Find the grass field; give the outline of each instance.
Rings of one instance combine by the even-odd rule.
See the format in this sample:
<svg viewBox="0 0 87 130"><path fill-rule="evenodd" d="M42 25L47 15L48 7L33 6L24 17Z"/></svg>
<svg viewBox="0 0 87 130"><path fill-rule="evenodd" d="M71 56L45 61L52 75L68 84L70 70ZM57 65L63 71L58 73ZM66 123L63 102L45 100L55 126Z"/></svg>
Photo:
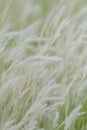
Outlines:
<svg viewBox="0 0 87 130"><path fill-rule="evenodd" d="M87 0L0 0L0 130L87 130Z"/></svg>

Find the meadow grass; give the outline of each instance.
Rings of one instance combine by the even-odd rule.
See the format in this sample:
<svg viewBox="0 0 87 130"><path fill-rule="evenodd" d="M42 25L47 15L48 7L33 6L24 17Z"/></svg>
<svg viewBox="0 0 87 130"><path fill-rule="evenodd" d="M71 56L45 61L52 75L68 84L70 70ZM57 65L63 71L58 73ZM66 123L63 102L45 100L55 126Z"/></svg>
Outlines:
<svg viewBox="0 0 87 130"><path fill-rule="evenodd" d="M87 130L87 1L85 0L35 0L0 0L0 130Z"/></svg>

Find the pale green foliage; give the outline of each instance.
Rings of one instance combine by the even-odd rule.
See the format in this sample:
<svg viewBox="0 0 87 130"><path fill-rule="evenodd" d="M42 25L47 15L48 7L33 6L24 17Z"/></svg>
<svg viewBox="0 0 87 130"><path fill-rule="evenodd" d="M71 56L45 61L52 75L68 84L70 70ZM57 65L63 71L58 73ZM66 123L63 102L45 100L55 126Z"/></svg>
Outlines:
<svg viewBox="0 0 87 130"><path fill-rule="evenodd" d="M87 1L85 0L0 0L0 130L87 130Z"/></svg>

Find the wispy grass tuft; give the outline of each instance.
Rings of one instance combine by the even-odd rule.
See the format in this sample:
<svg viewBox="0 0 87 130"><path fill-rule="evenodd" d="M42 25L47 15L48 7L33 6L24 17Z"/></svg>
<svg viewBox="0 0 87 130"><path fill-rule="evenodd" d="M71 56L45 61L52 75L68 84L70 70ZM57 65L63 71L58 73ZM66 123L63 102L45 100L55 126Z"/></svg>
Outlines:
<svg viewBox="0 0 87 130"><path fill-rule="evenodd" d="M0 130L87 130L87 6L86 8L87 1L85 0L82 1L78 0L62 0L58 1L46 0L25 0L0 0Z"/></svg>

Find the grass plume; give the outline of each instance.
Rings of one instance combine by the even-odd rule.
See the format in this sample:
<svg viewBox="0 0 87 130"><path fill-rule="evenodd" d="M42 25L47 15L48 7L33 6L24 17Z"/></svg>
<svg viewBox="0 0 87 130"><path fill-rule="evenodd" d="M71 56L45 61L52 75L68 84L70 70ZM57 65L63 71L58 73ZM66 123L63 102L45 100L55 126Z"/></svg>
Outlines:
<svg viewBox="0 0 87 130"><path fill-rule="evenodd" d="M82 1L78 0L43 0L0 0L0 130L87 130L87 66L87 5L86 7L87 1L85 0Z"/></svg>

